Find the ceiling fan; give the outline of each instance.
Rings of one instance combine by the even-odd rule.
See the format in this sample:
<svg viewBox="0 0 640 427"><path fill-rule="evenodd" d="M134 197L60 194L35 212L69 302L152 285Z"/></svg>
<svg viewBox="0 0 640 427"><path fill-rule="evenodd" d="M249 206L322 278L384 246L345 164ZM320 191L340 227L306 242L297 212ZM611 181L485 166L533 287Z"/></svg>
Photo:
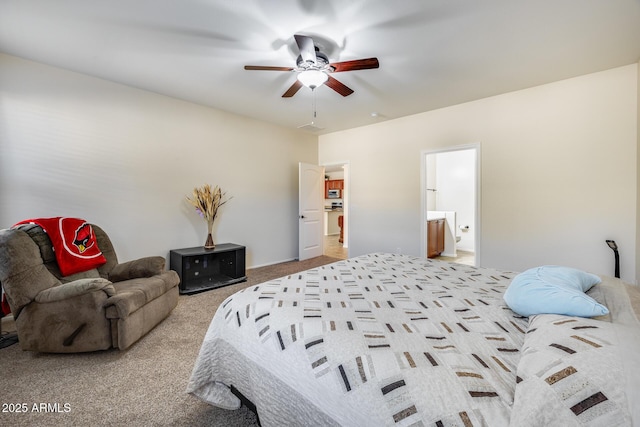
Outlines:
<svg viewBox="0 0 640 427"><path fill-rule="evenodd" d="M330 73L379 68L379 63L377 58L371 58L330 63L328 57L320 51L318 47L315 45L312 37L303 35L296 34L294 37L300 53L296 62L297 67L262 66L244 65L245 70L290 71L298 72L296 81L291 86L281 97L292 97L303 85L313 89L324 84L338 93L343 96L347 96L353 93L353 90L329 75Z"/></svg>

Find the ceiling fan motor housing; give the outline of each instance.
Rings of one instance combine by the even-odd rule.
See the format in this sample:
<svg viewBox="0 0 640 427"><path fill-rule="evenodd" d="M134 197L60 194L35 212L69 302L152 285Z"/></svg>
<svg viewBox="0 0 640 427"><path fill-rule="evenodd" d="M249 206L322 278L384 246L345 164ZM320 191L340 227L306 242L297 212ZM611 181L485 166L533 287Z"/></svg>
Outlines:
<svg viewBox="0 0 640 427"><path fill-rule="evenodd" d="M329 65L329 61L328 57L324 54L318 51L316 46L316 58L315 62L309 61L305 61L302 57L302 55L299 55L296 62L298 67L302 69L313 69L322 70L327 69Z"/></svg>

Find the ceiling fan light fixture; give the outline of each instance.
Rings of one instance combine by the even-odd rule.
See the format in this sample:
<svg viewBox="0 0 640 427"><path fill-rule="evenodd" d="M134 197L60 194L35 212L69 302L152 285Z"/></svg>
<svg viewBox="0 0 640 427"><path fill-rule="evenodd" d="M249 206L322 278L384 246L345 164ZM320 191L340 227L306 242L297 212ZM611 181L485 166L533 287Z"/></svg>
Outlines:
<svg viewBox="0 0 640 427"><path fill-rule="evenodd" d="M289 71L297 72L296 79L290 87L283 93L282 98L289 98L294 95L304 86L313 89L324 84L328 87L344 97L351 95L354 91L336 79L329 75L329 73L371 69L379 68L379 61L376 57L330 63L328 56L320 51L320 47L316 46L313 38L305 35L295 34L294 36L299 53L296 62L297 67L244 65L244 70Z"/></svg>
<svg viewBox="0 0 640 427"><path fill-rule="evenodd" d="M310 69L312 70L306 70L301 72L297 75L297 79L305 86L311 88L312 90L319 86L323 84L328 80L328 76L325 72L318 70Z"/></svg>

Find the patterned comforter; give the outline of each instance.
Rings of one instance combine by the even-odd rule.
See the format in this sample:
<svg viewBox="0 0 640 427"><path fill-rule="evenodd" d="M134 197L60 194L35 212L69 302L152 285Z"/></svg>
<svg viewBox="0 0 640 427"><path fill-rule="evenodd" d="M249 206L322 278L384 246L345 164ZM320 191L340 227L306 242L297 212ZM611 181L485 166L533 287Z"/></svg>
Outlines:
<svg viewBox="0 0 640 427"><path fill-rule="evenodd" d="M536 425L542 415L547 426L558 420L557 425L631 425L630 394L640 389L640 382L625 376L625 363L616 359L619 336L603 327L615 324L610 320L579 319L578 329L555 328L558 317L535 316L537 330L529 330L529 319L516 315L501 298L514 273L391 254L371 254L338 262L247 288L226 299L216 313L202 345L187 390L210 404L229 409L239 408L240 402L228 389L232 385L256 405L262 425L425 426L508 426L514 417L520 425ZM578 354L592 364L607 360L608 372L599 377L580 363L578 369L566 360ZM640 350L640 329L634 316L636 329L625 332L632 341L625 350ZM519 366L524 354L529 360L526 366ZM544 412L547 400L554 413ZM543 354L543 362L536 362L536 354ZM528 344L529 335L538 338Z"/></svg>

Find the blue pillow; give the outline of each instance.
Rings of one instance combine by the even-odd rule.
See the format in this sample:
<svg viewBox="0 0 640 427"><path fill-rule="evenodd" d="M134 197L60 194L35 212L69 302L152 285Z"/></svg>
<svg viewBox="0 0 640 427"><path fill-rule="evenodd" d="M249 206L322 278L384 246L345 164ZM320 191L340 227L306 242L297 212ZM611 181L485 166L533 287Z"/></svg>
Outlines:
<svg viewBox="0 0 640 427"><path fill-rule="evenodd" d="M529 316L537 314L558 314L570 316L589 317L604 315L609 313L608 309L584 293L602 280L598 276L573 268L558 266L540 266L521 273L514 278L504 294L504 300L513 311L523 316Z"/></svg>

